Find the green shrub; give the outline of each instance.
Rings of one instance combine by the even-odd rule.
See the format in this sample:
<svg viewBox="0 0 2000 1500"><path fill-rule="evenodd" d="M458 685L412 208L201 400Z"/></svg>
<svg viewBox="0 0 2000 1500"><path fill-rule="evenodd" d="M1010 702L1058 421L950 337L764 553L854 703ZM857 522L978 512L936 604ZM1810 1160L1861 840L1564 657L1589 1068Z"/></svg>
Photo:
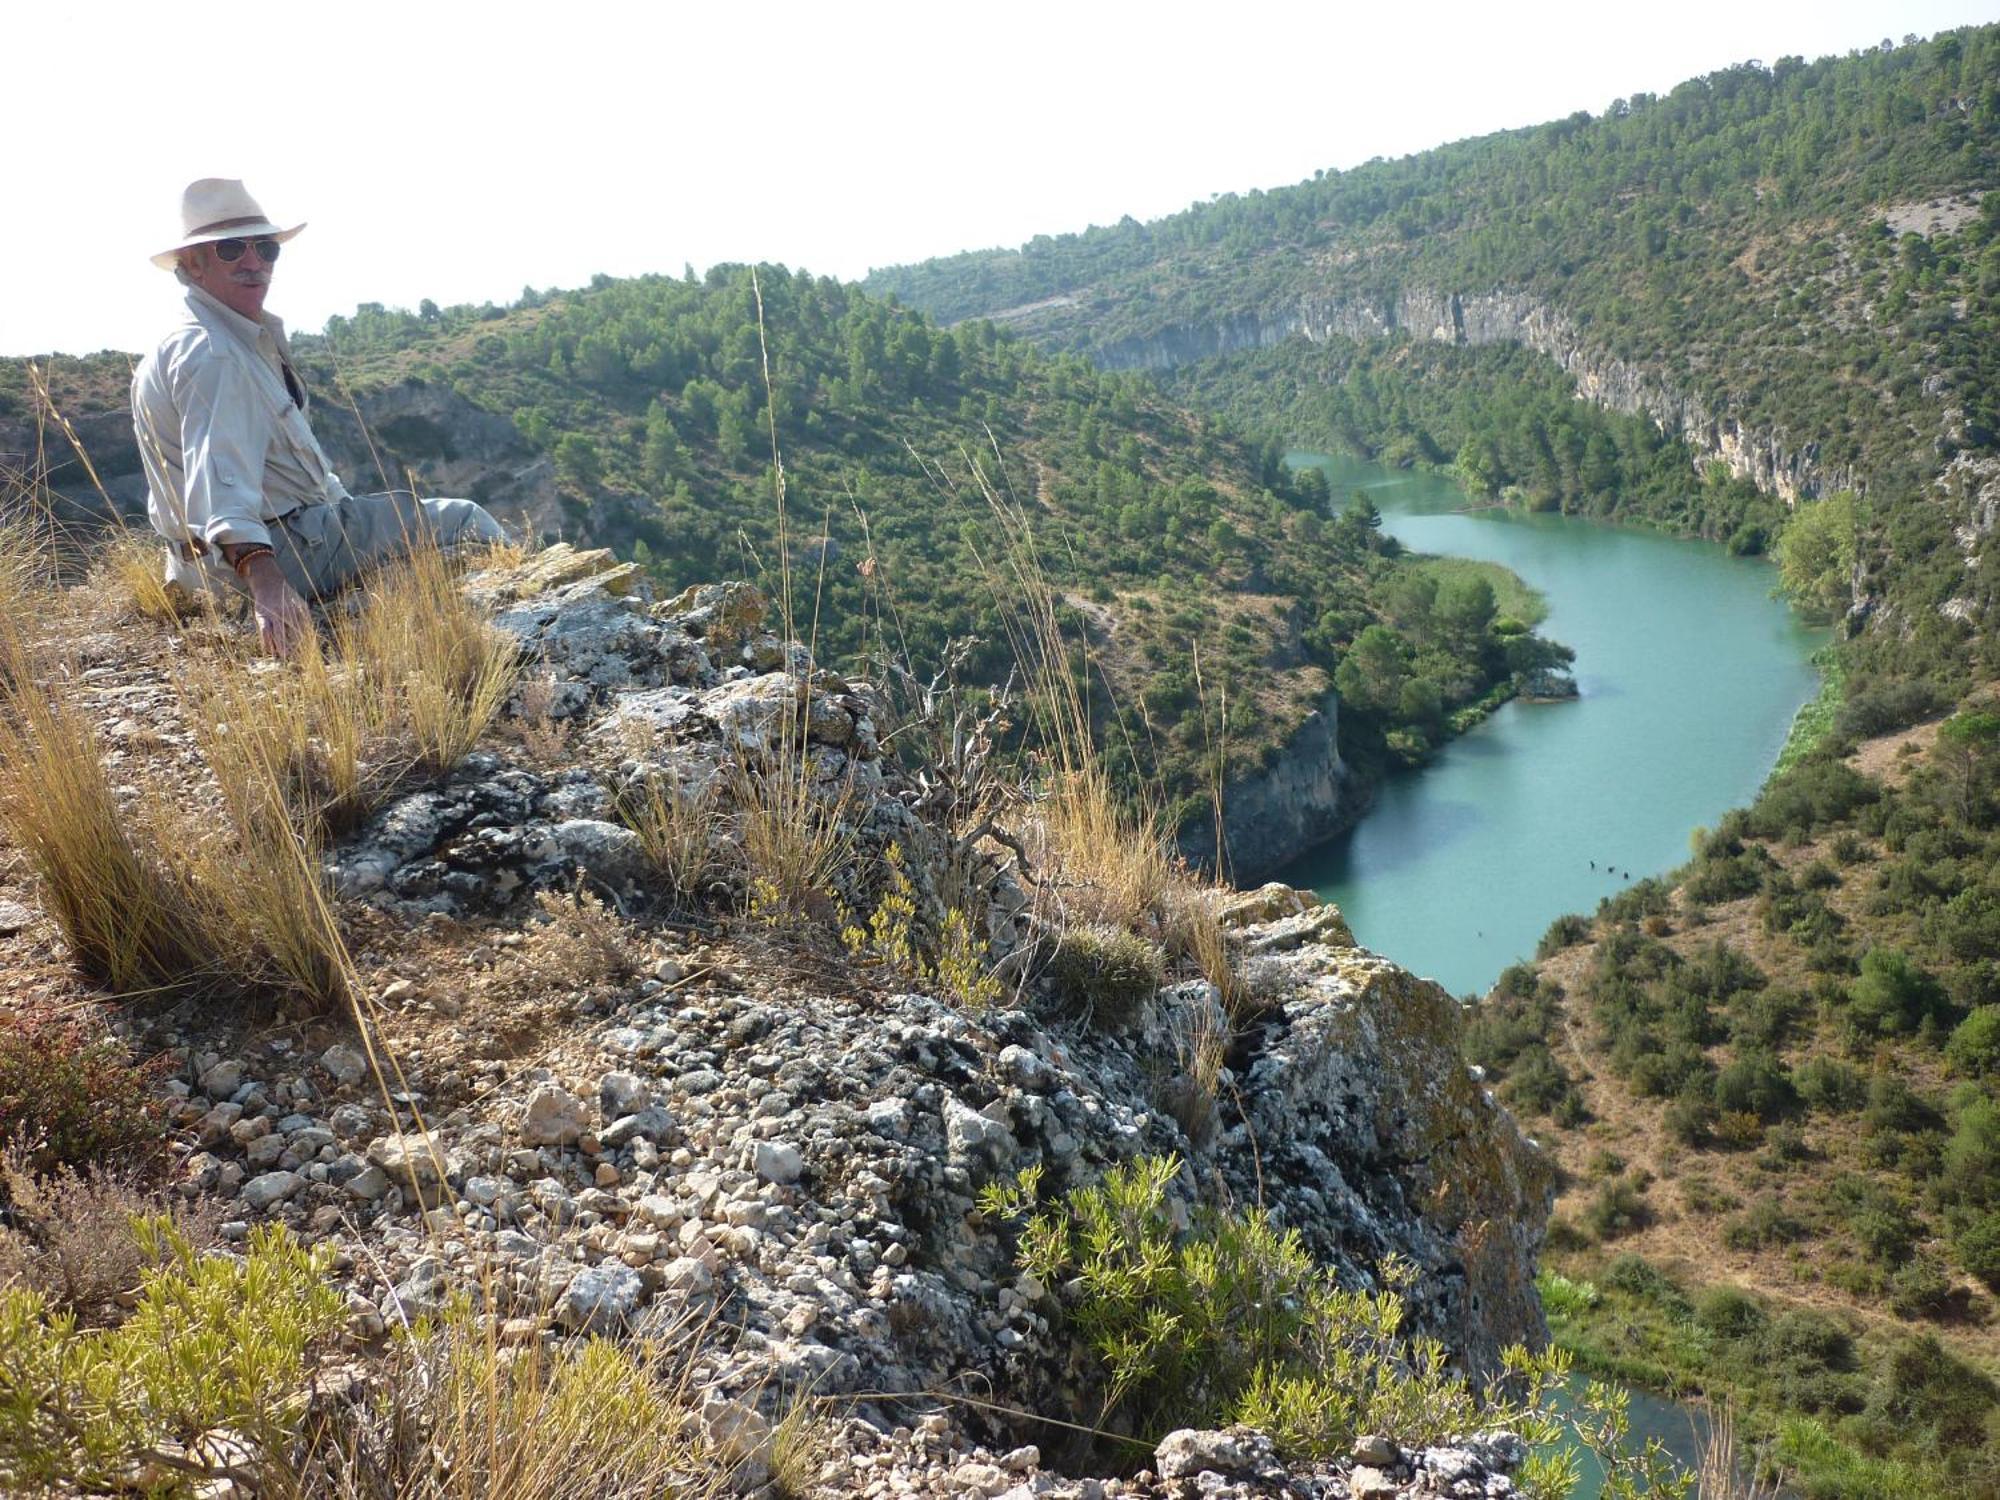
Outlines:
<svg viewBox="0 0 2000 1500"><path fill-rule="evenodd" d="M16 1287L0 1292L0 1477L14 1493L43 1486L113 1487L137 1459L226 1428L247 1451L249 1468L278 1462L298 1438L299 1400L311 1373L307 1357L345 1324L345 1298L324 1276L332 1250L307 1251L283 1227L258 1227L243 1258L198 1255L188 1240L163 1219L140 1219L132 1226L153 1269L145 1275L132 1316L113 1330L80 1330L73 1314L55 1311L38 1293Z"/></svg>
<svg viewBox="0 0 2000 1500"><path fill-rule="evenodd" d="M1766 1317L1760 1302L1741 1289L1730 1285L1715 1285L1702 1292L1696 1301L1695 1312L1697 1323L1718 1337L1731 1341L1755 1337L1765 1327Z"/></svg>
<svg viewBox="0 0 2000 1500"><path fill-rule="evenodd" d="M1946 1058L1955 1070L1966 1076L1984 1077L2000 1070L2000 1005L1990 1004L1975 1008L1954 1030L1945 1048Z"/></svg>
<svg viewBox="0 0 2000 1500"><path fill-rule="evenodd" d="M1064 1012L1086 1018L1102 1030L1121 1031L1133 1026L1163 981L1163 963L1159 949L1135 935L1115 928L1091 926L1064 931L1043 972Z"/></svg>
<svg viewBox="0 0 2000 1500"><path fill-rule="evenodd" d="M1588 940L1593 926L1590 919L1579 914L1566 914L1555 918L1538 942L1536 950L1536 959L1546 959L1563 950Z"/></svg>
<svg viewBox="0 0 2000 1500"><path fill-rule="evenodd" d="M1910 1259L1891 1274L1888 1287L1890 1308L1899 1317L1910 1320L1943 1316L1954 1304L1954 1288L1943 1266L1932 1256L1921 1254Z"/></svg>
<svg viewBox="0 0 2000 1500"><path fill-rule="evenodd" d="M1598 1289L1588 1280L1575 1280L1544 1269L1536 1276L1536 1285L1546 1314L1552 1318L1575 1317L1596 1307L1601 1299Z"/></svg>
<svg viewBox="0 0 2000 1500"><path fill-rule="evenodd" d="M1765 1053L1747 1052L1738 1056L1719 1072L1714 1083L1714 1099L1718 1110L1724 1113L1746 1113L1768 1122L1779 1118L1796 1108L1798 1096L1789 1076L1775 1057Z"/></svg>
<svg viewBox="0 0 2000 1500"><path fill-rule="evenodd" d="M1828 1113L1849 1113L1859 1109L1867 1102L1868 1081L1857 1069L1837 1059L1817 1055L1800 1064L1793 1074L1793 1080L1801 1098L1809 1108Z"/></svg>
<svg viewBox="0 0 2000 1500"><path fill-rule="evenodd" d="M1954 1237L1953 1248L1961 1268L1991 1289L2000 1292L2000 1211L1988 1211L1967 1223Z"/></svg>
<svg viewBox="0 0 2000 1500"><path fill-rule="evenodd" d="M1692 1148L1698 1148L1706 1144L1717 1117L1717 1112L1712 1102L1699 1094L1685 1094L1673 1100L1663 1114L1663 1126L1672 1140Z"/></svg>
<svg viewBox="0 0 2000 1500"><path fill-rule="evenodd" d="M0 1142L18 1139L28 1144L31 1171L45 1175L61 1166L80 1168L113 1162L125 1171L161 1161L166 1133L163 1102L155 1094L156 1068L134 1065L126 1048L113 1037L90 1034L77 1022L24 1016L0 1031Z"/></svg>
<svg viewBox="0 0 2000 1500"><path fill-rule="evenodd" d="M1041 1169L1032 1167L1011 1186L992 1185L980 1197L984 1212L1021 1223L1018 1264L1044 1286L1065 1288L1065 1311L1080 1345L1094 1357L1104 1377L1103 1417L1150 1442L1176 1427L1237 1422L1269 1432L1288 1455L1345 1457L1358 1433L1379 1433L1400 1442L1483 1426L1513 1426L1532 1444L1549 1444L1562 1430L1549 1405L1568 1370L1568 1357L1557 1349L1536 1357L1517 1347L1503 1352L1504 1380L1477 1391L1447 1367L1439 1340L1404 1335L1405 1297L1416 1273L1392 1258L1378 1267L1379 1290L1349 1290L1312 1262L1295 1231L1277 1229L1261 1211L1197 1213L1186 1234L1174 1232L1167 1194L1180 1166L1173 1158L1140 1158L1049 1206L1035 1205ZM1684 1496L1688 1486L1656 1445L1629 1451L1621 1399L1592 1381L1569 1426L1612 1472L1613 1493ZM1532 1457L1515 1479L1534 1500L1558 1500L1575 1489L1575 1457L1553 1450Z"/></svg>
<svg viewBox="0 0 2000 1500"><path fill-rule="evenodd" d="M1793 1308L1771 1321L1763 1342L1767 1355L1774 1363L1794 1368L1811 1368L1842 1372L1852 1370L1856 1364L1854 1340L1848 1331L1830 1316L1808 1308Z"/></svg>
<svg viewBox="0 0 2000 1500"><path fill-rule="evenodd" d="M1983 1095L1966 1099L1958 1110L1954 1130L1945 1145L1940 1166L1939 1191L1946 1201L1977 1207L2000 1207L2000 1103Z"/></svg>
<svg viewBox="0 0 2000 1500"><path fill-rule="evenodd" d="M1856 1024L1879 1035L1904 1034L1915 1031L1922 1020L1945 1009L1945 997L1937 981L1898 949L1877 946L1863 955L1859 974L1850 989L1849 1014Z"/></svg>
<svg viewBox="0 0 2000 1500"><path fill-rule="evenodd" d="M1142 1158L1041 1211L1032 1211L1040 1172L1032 1168L1014 1187L988 1189L981 1206L1000 1217L1024 1219L1018 1251L1021 1266L1044 1285L1076 1289L1066 1309L1078 1340L1104 1367L1104 1416L1120 1413L1140 1433L1156 1437L1178 1425L1216 1425L1235 1418L1247 1405L1280 1408L1287 1383L1316 1377L1340 1353L1341 1387L1316 1419L1316 1439L1342 1450L1360 1430L1416 1437L1434 1412L1469 1399L1464 1384L1443 1372L1442 1351L1433 1341L1405 1341L1401 1329L1409 1271L1390 1264L1382 1291L1347 1291L1311 1261L1295 1231L1280 1230L1261 1212L1201 1215L1187 1236L1174 1232L1167 1191L1181 1168L1173 1158Z"/></svg>
<svg viewBox="0 0 2000 1500"><path fill-rule="evenodd" d="M1786 1211L1781 1201L1773 1196L1759 1200L1724 1229L1724 1242L1731 1250L1750 1251L1793 1242L1806 1237L1806 1226Z"/></svg>
<svg viewBox="0 0 2000 1500"><path fill-rule="evenodd" d="M2000 1397L1991 1378L1950 1354L1933 1335L1926 1334L1894 1347L1878 1373L1867 1411L1899 1430L1906 1441L1938 1450L1976 1446L1984 1440L1987 1414Z"/></svg>
<svg viewBox="0 0 2000 1500"><path fill-rule="evenodd" d="M1622 1178L1604 1183L1585 1207L1581 1216L1582 1227L1598 1242L1611 1240L1644 1227L1651 1219L1651 1212L1640 1191L1631 1181Z"/></svg>
<svg viewBox="0 0 2000 1500"><path fill-rule="evenodd" d="M1602 1278L1605 1285L1638 1299L1658 1306L1675 1316L1685 1316L1691 1309L1677 1284L1640 1255L1627 1253L1614 1257L1608 1264Z"/></svg>

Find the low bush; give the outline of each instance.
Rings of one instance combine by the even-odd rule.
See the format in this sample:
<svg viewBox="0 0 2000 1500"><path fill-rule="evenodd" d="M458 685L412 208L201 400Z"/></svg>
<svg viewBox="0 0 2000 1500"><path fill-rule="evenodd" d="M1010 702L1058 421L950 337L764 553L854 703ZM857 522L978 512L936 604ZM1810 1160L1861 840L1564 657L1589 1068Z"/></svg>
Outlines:
<svg viewBox="0 0 2000 1500"><path fill-rule="evenodd" d="M1801 1098L1809 1108L1828 1113L1850 1113L1863 1107L1868 1098L1868 1082L1864 1075L1850 1065L1833 1058L1816 1056L1800 1064L1793 1074L1793 1081Z"/></svg>
<svg viewBox="0 0 2000 1500"><path fill-rule="evenodd" d="M1663 1115L1663 1127L1671 1139L1685 1146L1699 1148L1707 1143L1717 1117L1717 1112L1711 1100L1697 1092L1676 1097L1667 1107Z"/></svg>
<svg viewBox="0 0 2000 1500"><path fill-rule="evenodd" d="M135 1471L156 1473L148 1487L165 1488L172 1477L234 1478L253 1485L279 1467L298 1439L298 1414L289 1397L303 1392L311 1358L346 1322L345 1298L323 1277L331 1250L309 1252L280 1227L257 1227L242 1258L200 1255L188 1239L162 1219L140 1219L133 1226L143 1257L150 1265L132 1315L115 1329L79 1329L74 1314L55 1310L38 1292L18 1287L0 1291L0 1476L14 1492L71 1486L90 1489L119 1487ZM183 1444L226 1431L231 1441L194 1443L177 1465L170 1456Z"/></svg>
<svg viewBox="0 0 2000 1500"><path fill-rule="evenodd" d="M1295 1231L1280 1231L1260 1212L1198 1213L1186 1234L1175 1233L1167 1194L1180 1166L1174 1159L1142 1158L1047 1207L1037 1207L1038 1167L981 1194L982 1210L1021 1225L1017 1260L1041 1285L1066 1288L1065 1311L1104 1377L1102 1426L1115 1423L1149 1443L1173 1428L1239 1422L1270 1433L1285 1453L1327 1459L1346 1455L1358 1433L1379 1433L1401 1443L1443 1431L1509 1424L1532 1444L1548 1444L1561 1431L1548 1405L1569 1364L1560 1350L1533 1357L1518 1347L1503 1352L1504 1380L1479 1391L1447 1368L1441 1343L1402 1333L1406 1294L1415 1272L1392 1258L1379 1267L1380 1290L1345 1290L1305 1252ZM1685 1495L1687 1485L1655 1444L1635 1453L1625 1445L1623 1403L1593 1381L1569 1426L1609 1469L1616 1493ZM1575 1489L1576 1458L1551 1449L1532 1456L1515 1480L1534 1500L1556 1500ZM1587 1300L1579 1284L1569 1284L1574 1298Z"/></svg>
<svg viewBox="0 0 2000 1500"><path fill-rule="evenodd" d="M166 1215L198 1251L215 1244L222 1206L210 1198L192 1204L170 1199L126 1164L78 1170L63 1164L44 1176L34 1171L27 1153L18 1142L0 1149L0 1198L7 1210L0 1222L0 1285L17 1284L44 1296L52 1305L92 1322L107 1315L118 1298L134 1290L147 1263L130 1225L135 1216Z"/></svg>
<svg viewBox="0 0 2000 1500"><path fill-rule="evenodd" d="M1588 940L1591 934L1592 924L1589 918L1578 914L1566 914L1555 919L1537 943L1536 959L1546 959L1567 948Z"/></svg>
<svg viewBox="0 0 2000 1500"><path fill-rule="evenodd" d="M1695 1314L1698 1324L1719 1338L1737 1340L1752 1338L1762 1331L1766 1322L1765 1310L1754 1297L1734 1286L1723 1284L1707 1288L1696 1300Z"/></svg>
<svg viewBox="0 0 2000 1500"><path fill-rule="evenodd" d="M1714 1099L1718 1110L1724 1113L1747 1113L1767 1122L1776 1120L1796 1109L1799 1097L1790 1077L1775 1057L1767 1053L1743 1052L1721 1069L1714 1082Z"/></svg>
<svg viewBox="0 0 2000 1500"><path fill-rule="evenodd" d="M1544 1270L1537 1275L1536 1286L1546 1314L1552 1318L1575 1317L1596 1307L1601 1299L1598 1289L1588 1280L1574 1280L1555 1272Z"/></svg>
<svg viewBox="0 0 2000 1500"><path fill-rule="evenodd" d="M14 1019L0 1031L0 1143L10 1143L24 1154L23 1168L36 1175L115 1163L125 1170L142 1169L163 1160L167 1130L163 1103L155 1091L157 1067L135 1064L127 1048L111 1036L91 1033L80 1022L28 1015Z"/></svg>
<svg viewBox="0 0 2000 1500"><path fill-rule="evenodd" d="M1162 955L1156 947L1130 932L1106 926L1088 926L1065 931L1058 939L1043 972L1063 1012L1085 1018L1103 1030L1121 1031L1135 1024L1143 1008L1163 983Z"/></svg>
<svg viewBox="0 0 2000 1500"><path fill-rule="evenodd" d="M1890 1309L1899 1317L1910 1320L1941 1317L1951 1310L1956 1300L1954 1287L1944 1267L1932 1256L1919 1254L1896 1269L1890 1276L1888 1287Z"/></svg>
<svg viewBox="0 0 2000 1500"><path fill-rule="evenodd" d="M1803 1223L1786 1211L1781 1201L1773 1196L1759 1200L1723 1230L1724 1243L1733 1250L1753 1251L1793 1242L1805 1237L1808 1231Z"/></svg>
<svg viewBox="0 0 2000 1500"><path fill-rule="evenodd" d="M2000 1070L2000 1005L1989 1004L1974 1009L1955 1029L1945 1047L1946 1059L1958 1073L1969 1077L1984 1077Z"/></svg>
<svg viewBox="0 0 2000 1500"><path fill-rule="evenodd" d="M1867 1413L1888 1423L1906 1443L1936 1451L1975 1446L1983 1442L1988 1414L2000 1399L2000 1391L1987 1375L1951 1354L1933 1335L1925 1334L1892 1348L1877 1374Z"/></svg>
<svg viewBox="0 0 2000 1500"><path fill-rule="evenodd" d="M1621 1178L1603 1184L1584 1209L1581 1216L1582 1227L1597 1241L1605 1242L1636 1231L1650 1222L1651 1212L1640 1191L1631 1181Z"/></svg>
<svg viewBox="0 0 2000 1500"><path fill-rule="evenodd" d="M1853 1336L1832 1317L1808 1308L1793 1308L1781 1314L1771 1322L1763 1340L1766 1355L1780 1365L1793 1369L1806 1368L1843 1372L1854 1370L1857 1362Z"/></svg>
<svg viewBox="0 0 2000 1500"><path fill-rule="evenodd" d="M1605 1285L1638 1299L1659 1306L1675 1316L1686 1315L1691 1309L1677 1285L1656 1267L1637 1254L1626 1253L1616 1256L1608 1263L1602 1278Z"/></svg>

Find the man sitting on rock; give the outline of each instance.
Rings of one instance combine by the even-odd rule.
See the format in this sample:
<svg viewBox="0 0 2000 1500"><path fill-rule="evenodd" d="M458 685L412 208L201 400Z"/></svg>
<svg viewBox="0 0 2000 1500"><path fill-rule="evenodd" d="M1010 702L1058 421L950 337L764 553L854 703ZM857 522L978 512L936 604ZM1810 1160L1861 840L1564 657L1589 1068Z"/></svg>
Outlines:
<svg viewBox="0 0 2000 1500"><path fill-rule="evenodd" d="M132 389L133 416L148 483L149 520L170 544L169 578L197 592L219 583L246 591L254 604L261 644L271 655L286 656L312 626L306 602L335 593L371 565L404 553L425 537L446 549L501 540L502 528L482 507L468 500L421 500L406 491L352 497L334 474L307 421L307 391L296 370L280 320L262 310L279 250L305 226L277 227L237 180L209 178L190 183L183 195L179 243L151 258L185 285L187 316L138 367Z"/></svg>

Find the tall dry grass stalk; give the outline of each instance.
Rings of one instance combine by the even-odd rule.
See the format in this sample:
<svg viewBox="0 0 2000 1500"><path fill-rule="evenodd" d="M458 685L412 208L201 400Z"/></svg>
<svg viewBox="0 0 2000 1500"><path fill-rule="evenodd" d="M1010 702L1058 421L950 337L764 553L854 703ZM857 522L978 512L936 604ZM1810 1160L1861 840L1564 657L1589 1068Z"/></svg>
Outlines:
<svg viewBox="0 0 2000 1500"><path fill-rule="evenodd" d="M1166 915L1162 937L1171 955L1188 960L1215 988L1232 1023L1240 1023L1250 1000L1218 911L1229 889L1226 885L1176 869L1170 877L1163 904Z"/></svg>
<svg viewBox="0 0 2000 1500"><path fill-rule="evenodd" d="M997 603L1010 648L1022 666L1033 723L1045 761L1043 788L1028 842L1042 869L1042 889L1060 904L1064 921L1100 922L1136 931L1156 927L1172 867L1170 840L1156 801L1144 798L1137 805L1119 797L1099 753L1091 695L1089 655L1081 643L1072 642L1061 621L1062 593L1043 565L1032 518L1024 505L1001 492L978 459L969 462L969 484L996 524L999 546L995 556L978 556L988 590ZM957 482L933 466L933 474L954 492Z"/></svg>
<svg viewBox="0 0 2000 1500"><path fill-rule="evenodd" d="M207 923L185 867L161 857L133 827L104 770L101 748L88 721L71 705L28 688L13 693L0 713L0 819L11 842L28 854L49 913L55 919L78 966L93 981L122 994L173 991L213 969Z"/></svg>
<svg viewBox="0 0 2000 1500"><path fill-rule="evenodd" d="M783 641L805 643L805 663L794 667L800 687L772 727L773 753L768 764L740 764L730 789L737 813L737 838L747 875L747 904L751 915L767 921L788 921L827 905L834 875L853 855L857 833L848 815L853 797L851 785L822 786L807 734L819 685L814 667L820 611L823 605L828 549L823 528L808 629L801 635L795 610L787 478L776 422L776 402L760 281L754 266L751 275L771 456L779 574L778 609Z"/></svg>
<svg viewBox="0 0 2000 1500"><path fill-rule="evenodd" d="M25 853L37 877L46 908L57 923L78 967L93 981L122 994L171 992L213 971L208 914L185 860L166 854L175 841L157 837L138 809L126 807L113 786L95 730L54 672L45 686L27 642L0 620L0 822L10 842Z"/></svg>
<svg viewBox="0 0 2000 1500"><path fill-rule="evenodd" d="M1696 1475L1695 1495L1701 1500L1776 1500L1782 1491L1775 1481L1765 1482L1752 1477L1739 1449L1734 1416L1725 1406L1713 1410L1707 1437L1703 1443Z"/></svg>
<svg viewBox="0 0 2000 1500"><path fill-rule="evenodd" d="M733 784L737 837L745 869L749 915L774 923L793 922L804 916L824 915L837 873L853 858L858 834L851 816L852 789L845 785L823 789L812 776L812 759L800 748L775 768L743 767ZM788 743L796 738L787 722L777 730Z"/></svg>
<svg viewBox="0 0 2000 1500"><path fill-rule="evenodd" d="M241 667L220 669L196 697L195 729L234 835L206 845L195 874L223 917L234 964L249 975L284 991L319 1013L350 1004L355 992L352 969L322 864L319 807L309 802L298 757L304 725L290 715L291 695L260 691L259 683Z"/></svg>
<svg viewBox="0 0 2000 1500"><path fill-rule="evenodd" d="M93 572L113 596L125 600L133 612L143 619L170 624L196 615L214 602L206 596L192 596L167 581L162 544L158 536L120 527L98 550Z"/></svg>
<svg viewBox="0 0 2000 1500"><path fill-rule="evenodd" d="M653 777L621 799L620 815L638 836L644 853L676 901L691 902L697 898L716 865L714 826L718 801L716 780L684 781L668 774Z"/></svg>
<svg viewBox="0 0 2000 1500"><path fill-rule="evenodd" d="M411 748L414 769L434 776L456 764L477 742L504 705L518 678L520 666L517 644L493 625L459 588L454 563L433 542L415 545L406 559L376 571L362 587L358 610L335 626L335 655L362 674L385 725L401 729Z"/></svg>

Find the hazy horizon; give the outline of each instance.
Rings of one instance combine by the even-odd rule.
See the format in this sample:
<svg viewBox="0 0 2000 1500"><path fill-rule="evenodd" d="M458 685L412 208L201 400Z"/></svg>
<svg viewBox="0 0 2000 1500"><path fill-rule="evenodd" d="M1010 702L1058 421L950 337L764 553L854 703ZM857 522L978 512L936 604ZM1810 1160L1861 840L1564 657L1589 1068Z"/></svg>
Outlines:
<svg viewBox="0 0 2000 1500"><path fill-rule="evenodd" d="M507 302L534 288L759 260L856 280L873 268L1168 214L1218 194L1278 188L1313 175L1589 110L1745 61L1834 54L2000 18L1997 0L1699 3L1606 26L1601 11L1573 0L1505 12L1443 3L1365 15L1301 17L1268 3L1235 7L1226 32L1188 26L1161 15L1023 5L990 35L972 18L904 4L770 8L754 32L718 13L600 6L589 29L551 30L546 10L396 7L366 0L331 21L260 10L243 30L199 32L184 13L98 3L17 20L21 56L73 57L115 29L118 54L91 61L97 113L78 116L73 75L47 67L17 88L18 118L60 132L33 198L46 232L5 242L0 354L149 348L173 317L176 286L145 259L177 239L179 189L197 175L241 176L274 217L309 225L281 262L269 305L301 332L358 306ZM280 74L268 111L253 103L260 73ZM358 80L385 76L384 105L362 100Z"/></svg>

